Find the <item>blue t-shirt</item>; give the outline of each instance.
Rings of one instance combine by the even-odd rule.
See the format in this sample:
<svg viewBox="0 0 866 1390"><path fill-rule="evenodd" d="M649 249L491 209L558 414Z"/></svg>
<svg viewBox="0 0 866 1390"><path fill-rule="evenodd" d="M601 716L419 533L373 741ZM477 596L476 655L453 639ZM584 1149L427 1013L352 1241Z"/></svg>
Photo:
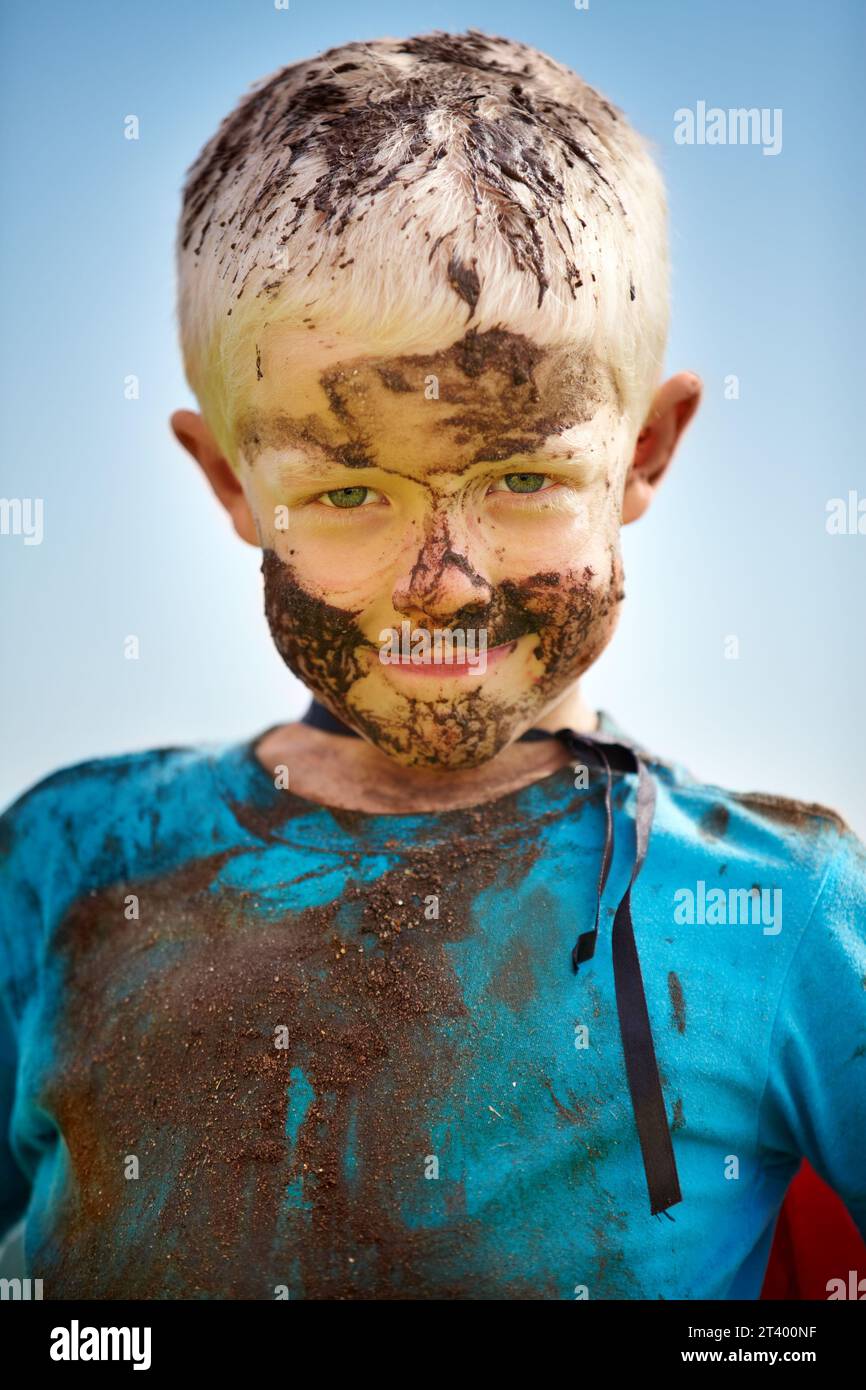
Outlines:
<svg viewBox="0 0 866 1390"><path fill-rule="evenodd" d="M0 817L0 1232L24 1216L27 1275L42 1279L44 1298L725 1299L758 1297L779 1207L803 1155L837 1192L866 1236L866 850L833 811L773 797L724 791L646 753L658 796L647 858L632 895L633 922L683 1199L666 1214L652 1216L624 1068L612 969L609 926L632 869L636 774L613 774L615 849L595 955L574 974L570 950L593 921L605 825L602 781L583 783L569 764L528 787L469 810L393 815L331 810L278 787L253 755L254 742L166 749L84 762L43 779Z"/></svg>

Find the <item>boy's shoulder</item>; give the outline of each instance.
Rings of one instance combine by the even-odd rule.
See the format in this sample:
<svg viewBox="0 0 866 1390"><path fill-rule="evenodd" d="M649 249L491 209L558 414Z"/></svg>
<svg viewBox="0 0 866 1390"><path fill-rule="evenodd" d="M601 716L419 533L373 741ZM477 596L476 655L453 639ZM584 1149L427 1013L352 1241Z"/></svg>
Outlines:
<svg viewBox="0 0 866 1390"><path fill-rule="evenodd" d="M785 840L793 840L855 833L840 812L825 804L760 790L743 790L702 781L680 764L666 762L648 755L646 759L665 782L680 805L690 808L692 816L698 821L701 832L707 839L723 839L739 826L763 826L767 832Z"/></svg>
<svg viewBox="0 0 866 1390"><path fill-rule="evenodd" d="M32 784L0 814L0 983L19 1004L33 979L38 952L46 946L54 929L76 903L120 883L134 883L169 874L191 860L215 854L231 835L234 824L225 802L219 768L222 759L245 745L205 743L161 747L88 759L60 767Z"/></svg>
<svg viewBox="0 0 866 1390"><path fill-rule="evenodd" d="M154 795L180 777L204 770L213 754L213 744L201 744L163 746L137 751L91 758L64 765L36 780L8 804L0 817L3 822L34 821L52 812L65 818L83 809L94 810L104 809L110 814L117 806L116 797Z"/></svg>
<svg viewBox="0 0 866 1390"><path fill-rule="evenodd" d="M730 830L732 820L753 824L757 821L774 829L776 834L786 839L799 836L812 837L825 834L845 834L856 837L855 833L840 813L827 805L758 790L740 790L702 781L683 762L664 757L630 737L606 712L600 713L600 729L608 735L621 738L637 752L682 806L691 808L691 815L699 819L703 833L709 838L721 838Z"/></svg>
<svg viewBox="0 0 866 1390"><path fill-rule="evenodd" d="M826 881L856 884L860 902L866 892L866 845L840 812L825 804L759 790L741 790L700 780L682 763L668 761L633 743L655 776L657 787L657 808L651 838L657 842L665 837L682 849L690 847L716 861L714 873L741 876L750 869L775 871L778 881L797 882L805 892L820 892Z"/></svg>
<svg viewBox="0 0 866 1390"><path fill-rule="evenodd" d="M159 823L176 817L179 825L190 800L211 786L216 745L204 743L168 746L87 759L62 766L30 785L0 813L0 870L38 880L62 857L65 863L95 868L99 861L119 858L123 848L152 838Z"/></svg>

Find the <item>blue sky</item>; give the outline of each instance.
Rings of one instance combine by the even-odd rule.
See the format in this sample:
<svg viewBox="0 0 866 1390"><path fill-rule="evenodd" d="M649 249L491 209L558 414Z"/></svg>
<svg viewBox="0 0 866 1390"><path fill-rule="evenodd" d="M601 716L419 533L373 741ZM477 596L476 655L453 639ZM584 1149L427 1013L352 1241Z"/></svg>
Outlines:
<svg viewBox="0 0 866 1390"><path fill-rule="evenodd" d="M4 496L44 499L44 540L37 547L0 535L6 748L0 778L2 802L60 764L134 748L245 736L302 710L306 697L272 650L263 615L257 555L237 541L166 424L174 407L195 405L183 378L175 336L172 244L184 169L250 83L288 62L348 39L474 26L541 46L604 91L654 143L669 186L674 274L670 369L693 368L706 380L706 402L649 516L624 533L627 604L615 643L587 679L587 692L641 742L721 785L778 792L833 804L866 836L866 797L860 725L866 662L862 606L866 536L826 534L826 501L866 487L857 411L863 395L863 62L866 7L859 1L592 0L584 12L568 0L324 4L292 0L288 12L248 0L152 0L146 5L33 6L20 2L3 7L0 100L6 210L2 221ZM674 111L698 103L783 110L783 146L774 158L754 146L685 146L674 143ZM141 660L124 661L123 640L132 633L141 641ZM140 377L140 400L124 400L124 377ZM124 117L139 117L141 139L123 139ZM739 400L725 400L725 377L739 378ZM739 659L725 659L725 638L739 638Z"/></svg>

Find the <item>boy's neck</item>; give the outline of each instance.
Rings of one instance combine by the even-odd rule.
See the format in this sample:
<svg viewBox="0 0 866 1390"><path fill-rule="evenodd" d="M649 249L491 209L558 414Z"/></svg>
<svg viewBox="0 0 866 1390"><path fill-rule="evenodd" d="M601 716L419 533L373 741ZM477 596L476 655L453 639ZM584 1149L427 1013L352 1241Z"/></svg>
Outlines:
<svg viewBox="0 0 866 1390"><path fill-rule="evenodd" d="M272 776L280 766L288 767L290 790L304 799L342 809L394 814L464 808L481 805L547 776L572 760L566 748L557 740L514 742L482 766L449 771L402 766L363 739L330 733L299 722L278 727L264 736L256 745L256 757ZM567 726L579 732L595 733L598 721L577 687L534 726L553 732Z"/></svg>

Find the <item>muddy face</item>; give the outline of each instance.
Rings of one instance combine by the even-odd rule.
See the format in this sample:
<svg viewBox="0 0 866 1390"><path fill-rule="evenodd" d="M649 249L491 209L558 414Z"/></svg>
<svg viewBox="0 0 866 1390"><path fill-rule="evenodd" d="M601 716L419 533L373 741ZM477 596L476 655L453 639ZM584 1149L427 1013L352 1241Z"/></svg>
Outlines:
<svg viewBox="0 0 866 1390"><path fill-rule="evenodd" d="M332 712L402 764L449 768L477 765L492 757L558 701L602 651L612 635L623 593L618 533L626 434L612 381L600 365L567 349L542 349L515 333L469 333L447 349L422 356L341 355L345 345L328 344L313 367L292 351L291 335L273 335L257 345L257 399L236 422L240 469L262 540L266 614L276 646L289 667ZM461 666L383 663L384 637L406 633L463 642L471 658Z"/></svg>

